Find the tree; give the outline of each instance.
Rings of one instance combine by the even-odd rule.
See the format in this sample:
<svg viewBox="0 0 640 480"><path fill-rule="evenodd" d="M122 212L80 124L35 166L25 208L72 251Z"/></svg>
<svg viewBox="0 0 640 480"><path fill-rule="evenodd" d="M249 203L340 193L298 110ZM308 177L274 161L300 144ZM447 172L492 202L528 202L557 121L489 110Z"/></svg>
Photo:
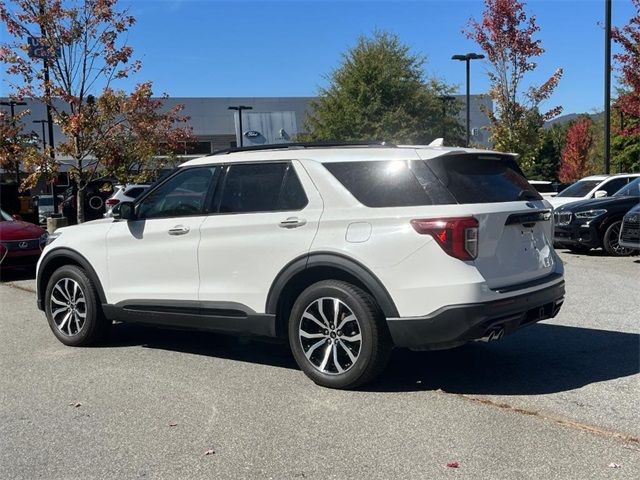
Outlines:
<svg viewBox="0 0 640 480"><path fill-rule="evenodd" d="M562 68L557 69L551 77L539 86L531 86L523 92L522 83L526 74L536 69L537 65L534 60L545 52L540 41L533 36L540 30L537 25L535 16L528 17L524 10L525 3L517 0L485 0L485 8L481 21L471 19L465 32L467 37L476 41L486 54L490 65L489 78L491 85L490 94L494 102L495 110L486 112L489 117L491 138L497 150L518 153L523 170L528 171L534 164L543 139L541 131L544 123L561 112L561 107L555 107L545 112L540 111L541 104L550 98L562 76Z"/></svg>
<svg viewBox="0 0 640 480"><path fill-rule="evenodd" d="M590 153L593 143L593 121L588 117L582 117L570 125L567 133L565 146L562 152L562 159L559 174L560 181L568 183L578 180L591 173Z"/></svg>
<svg viewBox="0 0 640 480"><path fill-rule="evenodd" d="M152 83L148 82L138 85L131 96L122 91L106 90L96 102L89 116L98 126L108 126L109 131L94 130L94 153L104 167L106 173L114 177L121 183L133 181L137 183L146 182L156 177L159 170L176 160L175 152L180 145L191 138L191 128L183 125L189 118L180 114L182 104L164 111L162 99L153 99Z"/></svg>
<svg viewBox="0 0 640 480"><path fill-rule="evenodd" d="M549 128L543 130L541 146L536 159L529 169L528 176L533 179L554 181L558 180L558 172L560 167L561 155L565 143L568 125L555 123Z"/></svg>
<svg viewBox="0 0 640 480"><path fill-rule="evenodd" d="M631 0L637 12L623 28L612 28L612 39L621 46L622 51L614 55L618 71L621 75L620 80L625 88L620 93L616 102L616 107L628 120L625 127L619 131L621 136L631 136L640 135L640 9L640 0Z"/></svg>
<svg viewBox="0 0 640 480"><path fill-rule="evenodd" d="M66 136L66 142L59 147L61 153L68 155L74 160L72 174L78 185L78 222L84 221L84 192L89 183L100 171L102 166L94 151L98 137L94 131L111 132L109 125L96 125L91 99L98 93L109 89L113 80L126 77L140 68L140 63L132 59L133 49L120 39L136 21L125 11L116 10L116 0L90 0L67 2L60 0L15 0L11 8L0 0L0 18L6 26L11 41L0 43L0 60L7 65L7 73L17 97L39 100L52 108L54 120ZM29 38L37 38L43 47L39 55L46 57L47 68L42 68L40 59L29 57Z"/></svg>
<svg viewBox="0 0 640 480"><path fill-rule="evenodd" d="M636 172L640 170L640 0L631 0L637 12L623 28L612 28L612 38L623 49L614 55L615 64L620 76L621 85L615 105L617 112L612 112L612 123L613 127L611 146L612 162L618 171Z"/></svg>
<svg viewBox="0 0 640 480"><path fill-rule="evenodd" d="M365 140L376 139L399 143L426 143L442 135L443 128L449 142L459 142L463 134L462 128L454 111L458 109L443 104L442 96L452 93L452 88L435 79L425 82L423 67L425 61L423 57L410 53L409 47L403 44L397 36L386 32L375 32L372 37L360 37L356 45L344 54L341 64L329 77L329 86L320 90L319 99L312 103L312 112L305 121L312 140Z"/></svg>

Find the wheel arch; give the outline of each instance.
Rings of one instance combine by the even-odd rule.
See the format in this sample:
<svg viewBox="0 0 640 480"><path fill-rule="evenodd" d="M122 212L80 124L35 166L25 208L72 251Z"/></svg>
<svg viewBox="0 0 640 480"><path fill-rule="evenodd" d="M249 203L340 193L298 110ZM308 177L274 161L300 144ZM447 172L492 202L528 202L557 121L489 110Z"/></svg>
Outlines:
<svg viewBox="0 0 640 480"><path fill-rule="evenodd" d="M98 276L88 260L77 251L64 247L49 251L42 260L38 268L36 279L37 305L40 310L44 310L44 295L48 281L53 273L62 266L67 265L75 265L81 267L86 273L96 288L99 299L101 304L106 303L106 297L101 283Z"/></svg>
<svg viewBox="0 0 640 480"><path fill-rule="evenodd" d="M299 257L288 264L280 271L273 282L269 291L264 313L276 315L276 335L281 336L286 335L287 327L288 313L299 294L310 285L319 281L329 279L343 280L355 284L373 296L383 313L386 317L398 317L398 311L390 295L380 280L367 268L357 261L345 255L331 252L319 252Z"/></svg>

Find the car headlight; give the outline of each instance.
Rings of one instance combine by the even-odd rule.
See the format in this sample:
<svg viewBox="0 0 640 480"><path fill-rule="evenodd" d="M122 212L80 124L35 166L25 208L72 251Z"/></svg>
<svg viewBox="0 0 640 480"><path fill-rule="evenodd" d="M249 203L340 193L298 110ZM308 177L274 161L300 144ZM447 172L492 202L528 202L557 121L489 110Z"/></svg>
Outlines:
<svg viewBox="0 0 640 480"><path fill-rule="evenodd" d="M593 219L598 217L608 212L607 211L606 209L593 209L595 210L591 210L574 213L576 218L587 219Z"/></svg>
<svg viewBox="0 0 640 480"><path fill-rule="evenodd" d="M48 245L50 244L61 235L61 231L60 233L55 232L51 234L44 234L47 235L46 241L46 245Z"/></svg>

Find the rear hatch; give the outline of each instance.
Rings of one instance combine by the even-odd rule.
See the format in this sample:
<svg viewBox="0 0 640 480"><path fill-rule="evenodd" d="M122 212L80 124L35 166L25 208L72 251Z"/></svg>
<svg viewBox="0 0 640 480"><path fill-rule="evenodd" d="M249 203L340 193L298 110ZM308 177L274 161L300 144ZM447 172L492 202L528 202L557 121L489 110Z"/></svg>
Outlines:
<svg viewBox="0 0 640 480"><path fill-rule="evenodd" d="M419 169L436 178L438 182L452 197L451 203L460 203L460 215L473 215L478 221L478 250L474 264L486 280L489 287L495 289L531 282L546 276L553 272L555 264L552 242L553 231L551 210L539 194L527 181L512 156L496 154L457 153L431 158L432 151L417 151L427 169Z"/></svg>

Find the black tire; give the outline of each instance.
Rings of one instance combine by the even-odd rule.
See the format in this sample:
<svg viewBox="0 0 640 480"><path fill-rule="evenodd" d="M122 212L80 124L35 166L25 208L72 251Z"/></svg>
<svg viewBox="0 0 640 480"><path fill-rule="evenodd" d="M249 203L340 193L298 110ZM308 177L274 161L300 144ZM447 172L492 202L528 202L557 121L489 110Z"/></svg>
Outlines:
<svg viewBox="0 0 640 480"><path fill-rule="evenodd" d="M373 380L386 367L392 348L392 344L385 319L379 307L371 295L346 281L326 280L314 284L303 291L296 300L290 315L288 329L289 342L295 359L302 371L318 385L339 389L355 389ZM332 319L321 313L319 308L325 310L328 306L336 309ZM312 340L303 339L302 331L309 335L308 329L317 329ZM307 317L303 318L305 314L319 317L320 324ZM324 364L317 365L320 355L325 359ZM323 330L325 317L330 327ZM360 340L350 340L357 337L359 332ZM353 314L356 319L349 320ZM338 320L343 327L339 329ZM325 335L325 339L317 335Z"/></svg>
<svg viewBox="0 0 640 480"><path fill-rule="evenodd" d="M628 256L632 254L634 250L623 247L619 245L619 237L622 220L618 220L610 224L606 230L602 240L603 248L608 255L615 256Z"/></svg>
<svg viewBox="0 0 640 480"><path fill-rule="evenodd" d="M57 269L52 275L48 281L45 293L45 312L50 327L55 336L65 345L74 346L88 346L96 344L106 339L112 322L105 318L100 305L94 284L82 268L74 265L67 265Z"/></svg>

